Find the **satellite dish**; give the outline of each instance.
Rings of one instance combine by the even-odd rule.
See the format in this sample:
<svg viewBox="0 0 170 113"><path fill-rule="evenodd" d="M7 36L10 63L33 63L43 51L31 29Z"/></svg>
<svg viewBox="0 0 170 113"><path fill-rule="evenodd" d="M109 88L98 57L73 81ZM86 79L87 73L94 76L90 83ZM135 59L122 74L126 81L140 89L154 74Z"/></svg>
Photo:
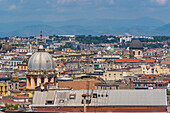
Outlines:
<svg viewBox="0 0 170 113"><path fill-rule="evenodd" d="M44 91L44 86L42 84L40 88L41 88L41 91Z"/></svg>

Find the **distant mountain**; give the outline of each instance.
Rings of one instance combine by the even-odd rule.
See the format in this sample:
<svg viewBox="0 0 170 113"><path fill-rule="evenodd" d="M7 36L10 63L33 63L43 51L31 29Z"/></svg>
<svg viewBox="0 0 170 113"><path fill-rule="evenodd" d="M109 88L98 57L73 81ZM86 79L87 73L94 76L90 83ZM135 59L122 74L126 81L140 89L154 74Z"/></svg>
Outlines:
<svg viewBox="0 0 170 113"><path fill-rule="evenodd" d="M4 23L0 23L0 36L27 36L32 36L39 35L39 34L41 30L43 31L43 35L51 35L55 34L57 35L66 34L85 35L90 35L88 34L95 35L100 35L104 34L111 35L120 35L126 33L128 33L132 35L168 35L170 34L168 30L169 28L170 30L170 24L165 25L165 23L157 19L146 17L141 17L143 18L135 19L86 19L78 19L65 21L45 22L38 21L22 22Z"/></svg>
<svg viewBox="0 0 170 113"><path fill-rule="evenodd" d="M156 28L151 31L151 34L158 35L165 35L165 36L169 35L170 37L170 23L166 24L162 26Z"/></svg>

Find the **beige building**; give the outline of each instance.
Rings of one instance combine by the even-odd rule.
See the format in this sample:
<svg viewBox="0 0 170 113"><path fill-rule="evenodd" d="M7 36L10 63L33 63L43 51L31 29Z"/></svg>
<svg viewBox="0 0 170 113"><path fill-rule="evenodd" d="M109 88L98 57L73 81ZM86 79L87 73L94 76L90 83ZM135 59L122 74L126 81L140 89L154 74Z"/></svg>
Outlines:
<svg viewBox="0 0 170 113"><path fill-rule="evenodd" d="M161 66L160 65L156 65L155 67L154 65L154 74L156 75L169 73L168 74L170 73L170 68Z"/></svg>
<svg viewBox="0 0 170 113"><path fill-rule="evenodd" d="M105 80L120 80L125 79L123 78L129 75L135 75L142 74L142 70L141 67L136 67L138 68L129 68L119 69L115 70L117 69L113 70L108 70L104 73L103 74L102 78Z"/></svg>
<svg viewBox="0 0 170 113"><path fill-rule="evenodd" d="M154 67L153 67L149 65L143 65L145 64L141 65L142 70L142 74L154 74Z"/></svg>

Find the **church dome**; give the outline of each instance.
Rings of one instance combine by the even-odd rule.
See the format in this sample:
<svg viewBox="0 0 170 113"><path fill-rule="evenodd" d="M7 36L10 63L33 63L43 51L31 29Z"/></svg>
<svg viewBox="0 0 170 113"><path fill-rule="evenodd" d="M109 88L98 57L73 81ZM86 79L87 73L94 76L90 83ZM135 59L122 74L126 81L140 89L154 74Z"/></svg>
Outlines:
<svg viewBox="0 0 170 113"><path fill-rule="evenodd" d="M111 53L114 53L115 52L114 48L112 48L108 51Z"/></svg>
<svg viewBox="0 0 170 113"><path fill-rule="evenodd" d="M53 60L50 54L46 52L37 52L33 54L30 58L28 64L28 70L55 70L55 65Z"/></svg>
<svg viewBox="0 0 170 113"><path fill-rule="evenodd" d="M132 41L130 45L130 49L143 49L143 45L142 45L141 41L140 41L137 39L136 39Z"/></svg>

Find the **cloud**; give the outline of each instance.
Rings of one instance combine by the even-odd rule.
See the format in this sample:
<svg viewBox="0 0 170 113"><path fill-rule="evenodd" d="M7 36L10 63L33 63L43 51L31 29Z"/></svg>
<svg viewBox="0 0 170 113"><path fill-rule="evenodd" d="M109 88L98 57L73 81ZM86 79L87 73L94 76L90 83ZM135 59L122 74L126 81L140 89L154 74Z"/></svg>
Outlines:
<svg viewBox="0 0 170 113"><path fill-rule="evenodd" d="M50 4L50 1L47 0L46 3L46 4Z"/></svg>
<svg viewBox="0 0 170 113"><path fill-rule="evenodd" d="M163 5L166 4L167 0L151 0L151 2L155 2L159 4L159 5Z"/></svg>
<svg viewBox="0 0 170 113"><path fill-rule="evenodd" d="M85 2L90 0L57 0L57 3L60 4L68 4L72 2Z"/></svg>
<svg viewBox="0 0 170 113"><path fill-rule="evenodd" d="M114 0L109 0L109 4L112 4L110 5L114 4Z"/></svg>
<svg viewBox="0 0 170 113"><path fill-rule="evenodd" d="M16 5L12 4L14 5L9 6L9 8L7 9L12 10L16 9Z"/></svg>
<svg viewBox="0 0 170 113"><path fill-rule="evenodd" d="M57 8L57 12L61 13L66 11L64 10L66 9L59 8Z"/></svg>
<svg viewBox="0 0 170 113"><path fill-rule="evenodd" d="M38 12L42 10L39 8L38 9L34 10Z"/></svg>
<svg viewBox="0 0 170 113"><path fill-rule="evenodd" d="M25 0L20 0L20 3L23 3L24 1Z"/></svg>

